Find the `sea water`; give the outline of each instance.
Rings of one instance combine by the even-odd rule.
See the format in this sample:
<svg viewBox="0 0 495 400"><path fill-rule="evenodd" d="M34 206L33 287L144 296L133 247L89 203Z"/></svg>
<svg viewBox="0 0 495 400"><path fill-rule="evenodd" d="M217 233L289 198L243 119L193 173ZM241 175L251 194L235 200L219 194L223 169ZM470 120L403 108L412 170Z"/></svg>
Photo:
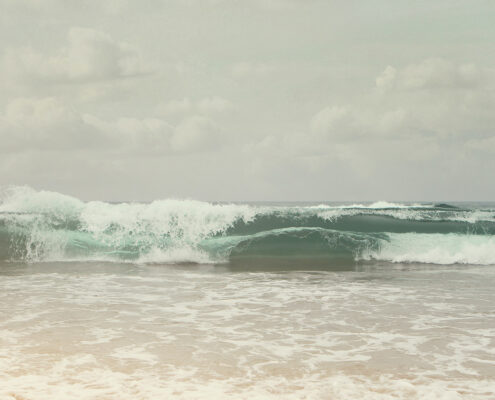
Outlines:
<svg viewBox="0 0 495 400"><path fill-rule="evenodd" d="M162 200L149 203L123 203L85 202L61 194L17 187L3 190L0 203L0 398L10 399L209 399L495 399L495 205L486 204L410 203L219 204L179 200Z"/></svg>

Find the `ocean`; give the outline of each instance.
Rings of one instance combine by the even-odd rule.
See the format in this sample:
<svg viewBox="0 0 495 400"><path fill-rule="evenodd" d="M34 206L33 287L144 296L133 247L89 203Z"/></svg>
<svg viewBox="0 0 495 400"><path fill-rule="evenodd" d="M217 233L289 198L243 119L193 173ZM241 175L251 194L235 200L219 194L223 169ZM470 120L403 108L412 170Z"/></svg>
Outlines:
<svg viewBox="0 0 495 400"><path fill-rule="evenodd" d="M0 192L0 399L358 399L495 399L495 203L415 202L218 203L168 199L144 203L84 201L66 195L23 187L7 187Z"/></svg>

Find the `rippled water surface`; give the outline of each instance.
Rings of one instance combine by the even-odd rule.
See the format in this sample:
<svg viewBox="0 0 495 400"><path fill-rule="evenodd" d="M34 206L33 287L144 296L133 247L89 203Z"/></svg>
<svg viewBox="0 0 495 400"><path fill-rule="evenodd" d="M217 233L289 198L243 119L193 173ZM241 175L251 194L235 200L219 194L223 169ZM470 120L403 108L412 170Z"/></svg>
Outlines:
<svg viewBox="0 0 495 400"><path fill-rule="evenodd" d="M68 263L0 264L0 398L15 399L293 399L495 399L495 268L491 266L449 266L380 264L357 267L351 271L245 270L213 265L139 266L138 264Z"/></svg>

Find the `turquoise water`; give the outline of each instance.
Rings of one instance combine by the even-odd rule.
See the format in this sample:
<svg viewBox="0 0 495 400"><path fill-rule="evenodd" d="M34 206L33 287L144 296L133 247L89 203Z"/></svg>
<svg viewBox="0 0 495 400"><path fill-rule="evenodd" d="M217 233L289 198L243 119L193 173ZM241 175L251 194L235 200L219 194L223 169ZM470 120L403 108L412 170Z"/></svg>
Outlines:
<svg viewBox="0 0 495 400"><path fill-rule="evenodd" d="M125 203L85 202L59 193L39 191L24 187L14 187L3 190L0 199L0 259L6 261L103 261L153 263L170 263L257 264L266 266L307 265L334 268L349 268L374 261L422 263L436 265L464 264L495 265L495 204L455 203L394 203L380 202L357 204L336 203L238 204L211 203L189 200L159 200L149 203Z"/></svg>

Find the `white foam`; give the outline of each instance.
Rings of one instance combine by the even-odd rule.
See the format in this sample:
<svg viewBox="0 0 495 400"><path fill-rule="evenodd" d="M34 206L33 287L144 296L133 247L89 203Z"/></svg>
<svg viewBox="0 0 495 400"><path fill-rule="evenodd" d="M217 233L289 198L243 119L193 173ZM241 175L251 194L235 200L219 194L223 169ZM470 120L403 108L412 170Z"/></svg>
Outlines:
<svg viewBox="0 0 495 400"><path fill-rule="evenodd" d="M396 203L384 201L377 201L370 204L356 204L336 206L335 208L344 209L397 209L418 208L426 208L430 206L418 203L410 204Z"/></svg>
<svg viewBox="0 0 495 400"><path fill-rule="evenodd" d="M367 260L373 259L393 262L397 263L410 262L426 263L447 265L452 264L462 264L495 265L495 237L483 235L439 234L418 234L414 233L396 234L389 234L390 241L383 241L380 249L366 252L361 254L359 258Z"/></svg>
<svg viewBox="0 0 495 400"><path fill-rule="evenodd" d="M75 270L54 266L56 272L46 273L21 267L13 274L4 274L0 282L0 303L9 312L0 314L0 399L210 399L324 399L427 400L488 399L494 391L493 370L494 353L490 341L493 336L494 316L492 312L494 268L487 268L484 276L453 273L449 279L422 271L358 274L327 272L245 273L189 268L139 267L104 273L100 265L80 265ZM33 312L45 313L36 321L31 318Z"/></svg>
<svg viewBox="0 0 495 400"><path fill-rule="evenodd" d="M412 208L407 207L393 208L370 208L351 207L347 208L328 208L320 209L315 213L320 218L332 221L342 217L364 214L391 217L397 219L415 221L454 221L472 223L484 221L491 222L495 222L495 212L488 210L459 210L453 211L422 209L416 207Z"/></svg>
<svg viewBox="0 0 495 400"><path fill-rule="evenodd" d="M55 192L47 191L38 191L27 186L10 186L0 190L0 212L17 213L32 213L36 214L45 213L51 213L63 218L66 216L77 215L84 206L83 202L76 198Z"/></svg>
<svg viewBox="0 0 495 400"><path fill-rule="evenodd" d="M164 263L187 262L210 263L224 260L227 255L212 255L200 245L215 235L223 233L239 221L249 223L257 216L282 212L293 218L315 216L331 221L341 217L361 214L382 215L400 219L428 221L452 220L473 223L479 221L493 221L495 214L494 210L430 210L427 205L415 204L408 205L381 201L370 204L358 204L335 206L321 204L315 207L257 206L234 204L216 204L192 200L158 200L151 203L126 203L112 204L99 201L84 202L73 197L49 191L37 191L28 187L10 187L0 191L0 208L1 218L6 219L10 229L22 231L28 235L24 245L25 259L33 261L90 260L108 260L119 259L119 254L132 254L127 258L146 263ZM495 240L492 236L442 235L390 234L391 242L384 242L380 250L361 255L361 259L373 259L397 262L418 262L442 264L469 263L488 265L495 263Z"/></svg>
<svg viewBox="0 0 495 400"><path fill-rule="evenodd" d="M164 250L155 248L145 254L141 255L137 261L139 263L147 263L151 264L156 263L164 264L183 263L192 263L211 264L216 262L225 261L224 259L215 259L205 252L188 246Z"/></svg>
<svg viewBox="0 0 495 400"><path fill-rule="evenodd" d="M288 381L283 377L273 377L257 382L251 382L247 379L222 379L200 380L191 378L191 372L187 370L182 371L178 370L166 377L157 376L151 371L145 374L134 374L126 375L113 371L100 368L93 368L75 376L76 381L62 380L56 375L49 377L41 375L30 375L19 378L10 378L1 385L11 385L12 390L0 388L0 393L5 399L36 398L65 399L69 398L88 399L102 398L115 399L151 399L162 398L196 400L212 399L273 400L285 399L290 400L307 399L313 400L324 399L343 400L361 398L369 400L443 400L484 399L484 394L493 393L494 387L492 382L476 380L465 381L460 385L443 381L414 382L406 378L400 379L385 375L375 379L362 376L352 376L338 375L323 378L316 374L306 376L302 379ZM469 398L465 396L466 389L470 384L472 389L468 393Z"/></svg>
<svg viewBox="0 0 495 400"><path fill-rule="evenodd" d="M72 197L53 192L35 190L28 187L12 187L3 190L0 196L0 210L13 222L12 226L23 227L30 233L26 245L26 259L33 261L54 261L72 259L65 251L71 239L77 240L70 231L52 228L50 224L77 223L79 232L87 234L86 240L91 240L99 249L96 254L78 255L75 259L107 260L112 258L112 251L128 244L140 250L144 249L145 253L140 260L144 262L180 262L184 261L211 262L204 252L200 251L197 247L202 240L225 231L237 221L249 222L257 213L256 208L248 205L219 204L190 200L160 200L149 203L126 203L112 204L99 201L84 202Z"/></svg>

